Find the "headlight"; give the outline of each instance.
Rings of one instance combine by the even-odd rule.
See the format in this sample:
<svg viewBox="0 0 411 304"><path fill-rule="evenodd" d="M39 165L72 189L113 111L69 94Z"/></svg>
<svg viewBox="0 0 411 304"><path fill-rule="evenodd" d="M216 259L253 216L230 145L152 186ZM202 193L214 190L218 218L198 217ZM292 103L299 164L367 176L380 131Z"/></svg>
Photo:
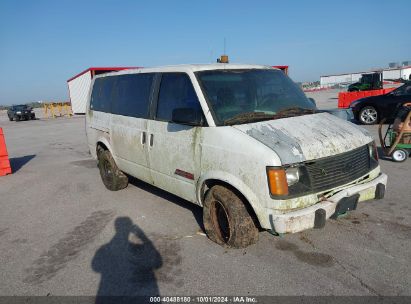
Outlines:
<svg viewBox="0 0 411 304"><path fill-rule="evenodd" d="M21 111L17 111L16 114L21 114Z"/></svg>
<svg viewBox="0 0 411 304"><path fill-rule="evenodd" d="M301 195L305 193L309 193L311 188L310 178L307 169L304 164L298 164L298 166L290 167L267 167L267 176L269 188L271 196L276 197L296 197Z"/></svg>
<svg viewBox="0 0 411 304"><path fill-rule="evenodd" d="M295 184L299 181L299 175L300 177L299 170L299 169L295 167L291 168L287 168L286 171L286 178L288 186L291 186Z"/></svg>

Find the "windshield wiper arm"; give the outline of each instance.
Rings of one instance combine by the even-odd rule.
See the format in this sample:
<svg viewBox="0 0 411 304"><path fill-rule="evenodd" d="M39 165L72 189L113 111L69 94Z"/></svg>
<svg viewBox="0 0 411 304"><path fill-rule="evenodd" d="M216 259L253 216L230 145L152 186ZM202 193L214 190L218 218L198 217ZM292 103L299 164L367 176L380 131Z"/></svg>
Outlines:
<svg viewBox="0 0 411 304"><path fill-rule="evenodd" d="M268 114L264 112L244 112L246 113L241 113L231 118L224 121L224 125L231 125L235 123L256 122L254 121L264 120L273 116L273 114Z"/></svg>
<svg viewBox="0 0 411 304"><path fill-rule="evenodd" d="M309 109L297 107L291 107L293 108L288 108L278 112L275 114L268 114L264 112L251 112L241 113L231 118L224 121L224 125L231 125L235 123L240 123L255 122L259 121L283 118L308 114L312 114L316 113L316 109Z"/></svg>
<svg viewBox="0 0 411 304"><path fill-rule="evenodd" d="M293 107L291 108L287 108L278 112L274 115L272 116L274 120L275 119L289 117L303 115L308 114L312 114L316 113L316 110L314 109L309 109L297 107Z"/></svg>

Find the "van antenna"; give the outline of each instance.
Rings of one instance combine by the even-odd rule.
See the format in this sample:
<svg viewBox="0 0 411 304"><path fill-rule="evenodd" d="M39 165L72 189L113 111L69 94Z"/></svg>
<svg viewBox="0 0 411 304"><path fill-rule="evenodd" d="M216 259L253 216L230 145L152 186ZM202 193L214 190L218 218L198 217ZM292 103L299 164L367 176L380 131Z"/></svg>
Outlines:
<svg viewBox="0 0 411 304"><path fill-rule="evenodd" d="M223 47L224 51L223 55L220 56L220 58L217 58L217 63L223 63L227 64L229 63L229 59L227 55L226 54L226 39L224 36L224 42Z"/></svg>

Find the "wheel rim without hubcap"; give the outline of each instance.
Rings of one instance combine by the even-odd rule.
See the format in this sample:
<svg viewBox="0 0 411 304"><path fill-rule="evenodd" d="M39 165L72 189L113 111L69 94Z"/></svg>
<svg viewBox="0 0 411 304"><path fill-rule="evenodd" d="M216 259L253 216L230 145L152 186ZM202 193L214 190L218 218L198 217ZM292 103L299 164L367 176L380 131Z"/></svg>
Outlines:
<svg viewBox="0 0 411 304"><path fill-rule="evenodd" d="M230 225L227 212L222 203L218 201L215 201L213 205L212 212L212 217L213 225L215 230L218 234L222 241L226 243L229 241L231 234Z"/></svg>
<svg viewBox="0 0 411 304"><path fill-rule="evenodd" d="M371 108L366 108L368 109L364 109L361 114L361 120L366 123L372 123L376 121L377 117L377 112L376 110Z"/></svg>

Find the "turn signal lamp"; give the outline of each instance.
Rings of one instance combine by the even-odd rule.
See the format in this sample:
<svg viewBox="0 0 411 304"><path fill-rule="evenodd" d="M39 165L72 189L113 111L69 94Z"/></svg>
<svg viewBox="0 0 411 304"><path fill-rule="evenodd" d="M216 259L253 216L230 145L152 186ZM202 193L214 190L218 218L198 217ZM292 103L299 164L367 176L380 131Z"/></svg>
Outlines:
<svg viewBox="0 0 411 304"><path fill-rule="evenodd" d="M271 195L278 196L283 196L288 195L289 191L288 190L288 185L287 181L286 172L283 168L267 168L267 174L269 186L270 191Z"/></svg>

